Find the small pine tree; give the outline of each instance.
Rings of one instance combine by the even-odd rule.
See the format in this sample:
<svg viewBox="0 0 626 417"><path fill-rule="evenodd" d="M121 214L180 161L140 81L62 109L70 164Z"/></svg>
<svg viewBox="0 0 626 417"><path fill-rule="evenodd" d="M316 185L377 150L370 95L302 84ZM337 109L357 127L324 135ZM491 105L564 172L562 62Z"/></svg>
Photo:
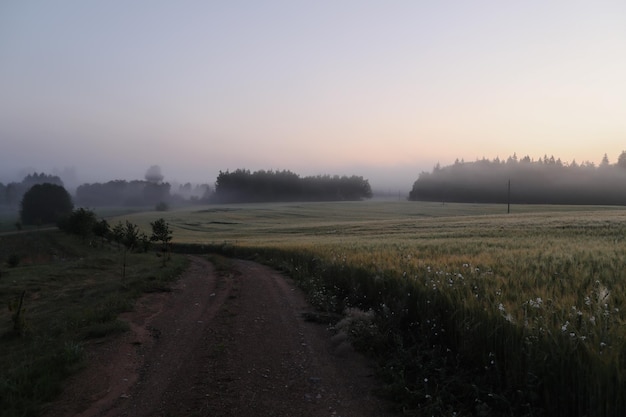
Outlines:
<svg viewBox="0 0 626 417"><path fill-rule="evenodd" d="M170 257L169 246L172 239L172 232L168 224L162 217L154 222L150 222L152 229L152 234L150 238L151 241L156 241L161 243L161 251L163 254L163 263L165 264Z"/></svg>
<svg viewBox="0 0 626 417"><path fill-rule="evenodd" d="M105 219L101 219L101 220L93 225L93 233L98 237L101 239L101 244L103 247L105 241L111 233L111 229L109 224Z"/></svg>
<svg viewBox="0 0 626 417"><path fill-rule="evenodd" d="M134 224L127 220L124 225L120 222L114 226L112 232L113 238L119 245L123 246L122 271L122 279L126 278L125 277L127 253L137 248L140 242L140 231L137 225Z"/></svg>
<svg viewBox="0 0 626 417"><path fill-rule="evenodd" d="M119 249L123 242L124 236L124 225L123 225L120 220L111 230L113 241L117 243Z"/></svg>

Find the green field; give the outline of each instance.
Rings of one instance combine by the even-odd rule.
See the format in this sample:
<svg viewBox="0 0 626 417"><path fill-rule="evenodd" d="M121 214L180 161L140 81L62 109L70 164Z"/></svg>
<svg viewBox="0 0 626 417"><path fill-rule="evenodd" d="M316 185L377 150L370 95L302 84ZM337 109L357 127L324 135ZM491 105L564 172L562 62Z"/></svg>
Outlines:
<svg viewBox="0 0 626 417"><path fill-rule="evenodd" d="M175 256L165 268L154 253L127 253L125 273L122 277L123 252L115 245L88 245L77 237L66 235L58 231L45 230L0 235L0 416L37 416L44 404L58 396L64 379L85 364L84 357L85 345L96 343L100 338L128 330L128 325L116 318L120 313L132 309L135 299L146 292L168 290L169 284L187 266L187 259L181 255Z"/></svg>
<svg viewBox="0 0 626 417"><path fill-rule="evenodd" d="M281 268L300 281L318 308L336 311L372 310L377 314L375 322L353 329L354 341L379 360L381 378L385 379L387 394L398 400L406 413L425 413L429 415L501 415L626 416L626 287L626 210L620 207L513 206L509 215L506 206L396 202L366 202L211 206L188 210L130 215L130 220L144 225L163 215L174 230L175 243L194 243L233 256L252 256Z"/></svg>
<svg viewBox="0 0 626 417"><path fill-rule="evenodd" d="M407 415L626 416L626 268L626 209L619 207L512 206L510 215L502 205L441 204L398 201L361 202L203 206L164 212L133 213L109 221L128 220L149 231L150 222L162 217L171 225L177 250L204 253L212 251L232 256L251 257L281 269L298 281L316 307L334 314L340 312L354 318L350 331L354 343L379 363L378 374L385 384L384 394L396 399L399 409ZM20 286L10 287L14 295Z"/></svg>
<svg viewBox="0 0 626 417"><path fill-rule="evenodd" d="M622 213L626 216L626 209L610 206L571 206L515 205L511 207L511 214L506 215L507 205L419 203L402 201L368 201L364 202L350 202L283 204L276 203L260 204L216 205L188 208L163 212L148 212L131 214L121 218L149 227L149 222L162 217L166 219L174 229L176 242L205 244L210 242L237 241L244 244L268 243L284 245L296 242L315 243L309 240L322 237L322 241L346 239L360 240L373 234L390 240L419 238L430 229L439 230L445 235L461 228L474 233L478 228L482 234L484 224L488 228L525 223L531 223L543 228L543 220L550 222L576 222L582 218L592 219L602 215L609 219L618 219Z"/></svg>

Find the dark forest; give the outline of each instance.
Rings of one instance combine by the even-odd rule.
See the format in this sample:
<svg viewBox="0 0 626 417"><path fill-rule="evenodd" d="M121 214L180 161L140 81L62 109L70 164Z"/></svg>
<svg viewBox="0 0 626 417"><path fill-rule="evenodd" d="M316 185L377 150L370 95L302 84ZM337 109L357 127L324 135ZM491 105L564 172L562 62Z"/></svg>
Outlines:
<svg viewBox="0 0 626 417"><path fill-rule="evenodd" d="M157 166L153 166L148 171L144 180L114 180L102 183L86 183L79 186L74 192L73 203L81 207L112 207L179 206L191 204L264 202L317 201L335 201L358 200L372 197L372 192L368 181L359 176L336 176L322 175L311 177L302 177L290 171L262 171L251 172L242 168L232 172L220 172L214 190L207 184L193 185L189 183L174 185L164 181ZM48 183L63 186L61 179L56 176L35 173L27 176L20 182L13 182L6 185L0 183L0 206L18 207L25 193L34 185Z"/></svg>
<svg viewBox="0 0 626 417"><path fill-rule="evenodd" d="M610 164L606 154L599 166L589 162L579 164L574 161L570 163L564 163L559 159L545 156L536 160L532 159L528 156L519 159L514 155L504 160L497 159L491 160L483 159L472 162L457 161L452 165L444 167L436 166L432 172L422 172L414 183L408 200L424 201L488 203L549 204L595 205L626 205L626 152L622 152L615 164Z"/></svg>
<svg viewBox="0 0 626 417"><path fill-rule="evenodd" d="M6 184L0 183L0 205L16 206L19 205L25 193L34 185L47 183L57 185L64 186L62 181L58 176L43 174L45 173L34 173L28 175L20 182L13 182Z"/></svg>
<svg viewBox="0 0 626 417"><path fill-rule="evenodd" d="M248 170L238 169L232 172L220 172L215 185L215 191L211 198L211 202L222 203L267 202L309 201L335 201L358 200L372 197L372 192L368 181L359 176L332 176L325 175L302 177L290 171L257 171L252 173Z"/></svg>

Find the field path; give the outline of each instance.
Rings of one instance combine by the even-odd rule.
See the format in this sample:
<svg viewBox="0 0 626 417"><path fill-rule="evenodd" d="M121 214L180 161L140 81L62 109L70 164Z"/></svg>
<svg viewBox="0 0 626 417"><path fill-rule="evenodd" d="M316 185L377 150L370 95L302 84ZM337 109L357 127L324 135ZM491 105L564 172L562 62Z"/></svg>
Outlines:
<svg viewBox="0 0 626 417"><path fill-rule="evenodd" d="M191 257L191 265L174 286L172 292L146 295L139 300L134 311L122 316L130 324L131 332L87 346L89 366L70 380L60 399L47 408L46 417L181 416L387 416L387 405L372 394L376 383L365 360L346 346L333 346L332 333L323 325L306 322L301 313L311 310L303 296L291 280L269 268L250 261L234 260L234 273L226 277L217 275L211 263L199 257Z"/></svg>

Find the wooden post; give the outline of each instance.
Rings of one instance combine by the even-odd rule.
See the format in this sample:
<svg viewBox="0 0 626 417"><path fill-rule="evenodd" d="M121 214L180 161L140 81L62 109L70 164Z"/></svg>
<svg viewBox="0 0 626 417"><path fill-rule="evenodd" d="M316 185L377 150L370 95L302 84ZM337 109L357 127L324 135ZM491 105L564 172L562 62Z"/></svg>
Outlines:
<svg viewBox="0 0 626 417"><path fill-rule="evenodd" d="M507 214L510 214L510 202L511 186L511 182L509 178L508 182L508 186L507 201Z"/></svg>

